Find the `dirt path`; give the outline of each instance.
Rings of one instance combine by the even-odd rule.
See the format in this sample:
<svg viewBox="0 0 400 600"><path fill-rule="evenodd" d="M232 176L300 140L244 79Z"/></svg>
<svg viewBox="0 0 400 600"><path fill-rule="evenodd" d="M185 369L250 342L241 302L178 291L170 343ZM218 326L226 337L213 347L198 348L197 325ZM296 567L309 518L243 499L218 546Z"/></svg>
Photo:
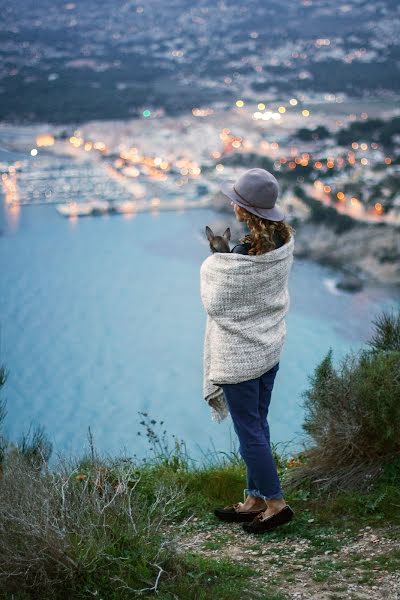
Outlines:
<svg viewBox="0 0 400 600"><path fill-rule="evenodd" d="M290 535L285 537L284 527L270 534L250 535L242 530L240 524L216 524L212 530L209 526L204 530L195 518L182 529L178 545L178 552L193 552L209 557L227 560L254 567L261 573L252 584L253 593L250 597L268 599L268 593L280 591L288 600L337 600L341 599L362 600L400 600L400 526L373 528L368 527L362 528L356 533L345 530L339 534L336 530L318 530L309 538Z"/></svg>

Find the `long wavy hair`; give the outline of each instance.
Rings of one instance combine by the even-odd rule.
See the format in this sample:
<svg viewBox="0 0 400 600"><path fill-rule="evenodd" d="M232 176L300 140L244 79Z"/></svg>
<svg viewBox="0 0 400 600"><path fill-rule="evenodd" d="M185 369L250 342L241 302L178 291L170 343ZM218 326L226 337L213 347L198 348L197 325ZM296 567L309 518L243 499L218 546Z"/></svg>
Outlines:
<svg viewBox="0 0 400 600"><path fill-rule="evenodd" d="M276 245L274 237L276 233L280 235L284 243L288 242L292 236L296 232L295 228L285 221L275 221L259 217L249 212L243 207L236 205L239 212L251 232L239 239L240 243L250 243L251 245L248 251L248 255L259 255L276 249Z"/></svg>

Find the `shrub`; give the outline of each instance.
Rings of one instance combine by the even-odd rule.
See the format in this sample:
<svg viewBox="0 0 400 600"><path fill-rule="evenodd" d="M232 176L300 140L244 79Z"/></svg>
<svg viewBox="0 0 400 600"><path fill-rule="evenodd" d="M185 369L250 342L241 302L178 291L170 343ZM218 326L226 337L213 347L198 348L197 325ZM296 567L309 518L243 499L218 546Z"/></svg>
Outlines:
<svg viewBox="0 0 400 600"><path fill-rule="evenodd" d="M41 470L20 452L15 451L6 455L3 478L0 483L0 589L8 593L27 592L45 597L78 597L77 590L81 591L83 597L116 589L129 590L151 588L174 555L172 535L165 540L162 535L162 528L181 511L182 489L176 485L170 486L161 481L154 483L155 495L151 500L143 495L138 487L141 475L130 461L106 461L98 459L93 463L89 460L74 464L69 461L62 461L55 471L49 471L45 464Z"/></svg>
<svg viewBox="0 0 400 600"><path fill-rule="evenodd" d="M384 466L400 456L400 351L396 349L400 327L399 317L384 315L376 321L376 331L371 343L373 348L347 354L337 368L332 365L332 348L309 377L311 386L303 392L305 415L303 428L316 444L302 454L308 459L301 467L292 470L287 477L287 485L295 486L306 479L325 488L339 487L344 489L361 488L370 483L371 478L381 473Z"/></svg>
<svg viewBox="0 0 400 600"><path fill-rule="evenodd" d="M375 332L372 338L366 343L374 350L400 351L400 311L397 315L393 312L390 314L384 310L373 322L375 326Z"/></svg>

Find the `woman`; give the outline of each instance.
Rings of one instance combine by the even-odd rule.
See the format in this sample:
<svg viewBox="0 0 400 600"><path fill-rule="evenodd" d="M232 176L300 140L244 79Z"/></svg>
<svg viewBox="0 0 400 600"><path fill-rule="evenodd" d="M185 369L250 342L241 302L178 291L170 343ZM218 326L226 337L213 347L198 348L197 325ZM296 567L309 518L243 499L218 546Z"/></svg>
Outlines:
<svg viewBox="0 0 400 600"><path fill-rule="evenodd" d="M288 278L293 258L293 228L284 221L286 213L275 203L280 189L274 175L263 169L255 168L247 171L234 182L222 184L221 191L230 198L237 220L246 222L249 231L232 250L230 254L217 253L205 260L201 268L201 296L208 315L204 351L205 378L204 383L204 396L220 420L226 416L228 407L240 444L240 452L247 469L246 501L215 509L214 514L221 520L243 522L243 528L250 533L263 533L291 520L294 513L285 500L271 449L267 415L286 331L284 318L289 307Z"/></svg>

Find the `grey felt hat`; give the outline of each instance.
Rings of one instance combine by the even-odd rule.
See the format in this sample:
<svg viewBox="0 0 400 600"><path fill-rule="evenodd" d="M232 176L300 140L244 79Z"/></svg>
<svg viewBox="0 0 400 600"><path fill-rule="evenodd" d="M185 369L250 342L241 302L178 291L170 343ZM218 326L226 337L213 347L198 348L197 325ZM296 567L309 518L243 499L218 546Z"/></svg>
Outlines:
<svg viewBox="0 0 400 600"><path fill-rule="evenodd" d="M264 169L258 168L252 168L243 173L238 179L221 184L220 189L224 195L228 196L234 202L257 216L267 219L277 221L285 220L286 214L276 203L279 192L279 186L278 182L272 173Z"/></svg>

